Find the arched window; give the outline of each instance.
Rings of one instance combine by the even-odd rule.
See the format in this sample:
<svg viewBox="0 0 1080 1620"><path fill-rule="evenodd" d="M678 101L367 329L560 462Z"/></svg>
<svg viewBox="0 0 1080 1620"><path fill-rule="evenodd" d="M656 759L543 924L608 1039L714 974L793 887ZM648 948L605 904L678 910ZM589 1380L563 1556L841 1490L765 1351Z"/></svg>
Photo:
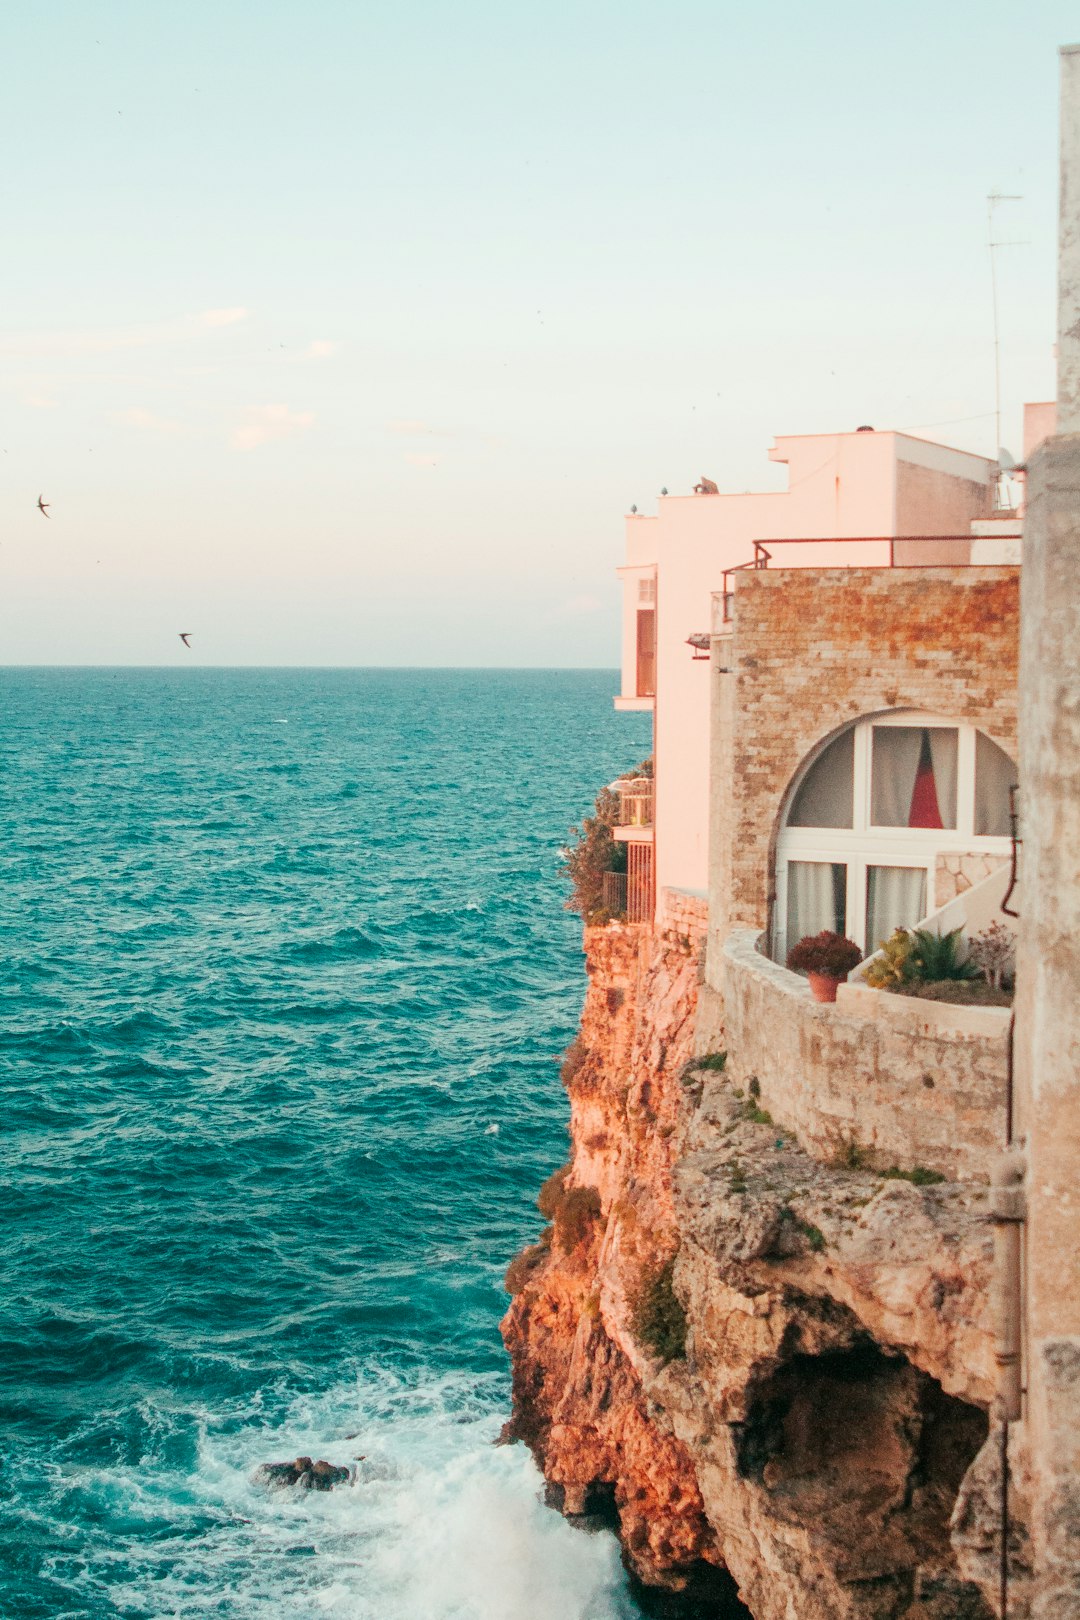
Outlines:
<svg viewBox="0 0 1080 1620"><path fill-rule="evenodd" d="M914 926L936 908L933 879L940 852L1009 853L1009 789L1017 780L1014 762L989 738L975 728L924 714L896 711L863 719L838 734L803 768L794 781L777 846L776 899L772 930L773 956L782 961L796 940L827 927L852 938L869 954L898 926Z"/></svg>

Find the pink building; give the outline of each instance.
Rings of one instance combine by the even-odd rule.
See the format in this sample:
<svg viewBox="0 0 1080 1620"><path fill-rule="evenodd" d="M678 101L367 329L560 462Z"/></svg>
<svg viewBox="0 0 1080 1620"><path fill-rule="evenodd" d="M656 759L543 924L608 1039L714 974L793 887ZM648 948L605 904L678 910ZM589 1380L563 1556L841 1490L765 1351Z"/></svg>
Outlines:
<svg viewBox="0 0 1080 1620"><path fill-rule="evenodd" d="M709 878L710 643L726 626L736 571L756 567L854 567L1011 561L1021 524L994 516L997 466L990 460L902 434L862 428L852 433L779 437L769 458L788 467L788 488L777 492L722 494L710 487L693 495L661 498L656 516L628 516L626 562L618 571L623 582L622 689L615 708L653 712L654 783L627 784L618 837L628 844L630 920L650 921L668 889L707 895Z"/></svg>

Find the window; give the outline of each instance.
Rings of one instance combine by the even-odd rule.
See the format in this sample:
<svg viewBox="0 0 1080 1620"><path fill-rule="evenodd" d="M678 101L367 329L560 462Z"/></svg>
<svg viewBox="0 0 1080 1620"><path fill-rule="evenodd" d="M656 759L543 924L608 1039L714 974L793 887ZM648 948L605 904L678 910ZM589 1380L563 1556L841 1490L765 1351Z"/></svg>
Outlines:
<svg viewBox="0 0 1080 1620"><path fill-rule="evenodd" d="M832 739L796 778L777 846L776 895L772 933L774 955L782 961L797 939L827 928L849 935L869 954L898 926L914 926L935 908L934 875L939 853L964 851L1009 854L1009 790L1016 781L1016 768L1008 755L976 728L906 711L861 720Z"/></svg>

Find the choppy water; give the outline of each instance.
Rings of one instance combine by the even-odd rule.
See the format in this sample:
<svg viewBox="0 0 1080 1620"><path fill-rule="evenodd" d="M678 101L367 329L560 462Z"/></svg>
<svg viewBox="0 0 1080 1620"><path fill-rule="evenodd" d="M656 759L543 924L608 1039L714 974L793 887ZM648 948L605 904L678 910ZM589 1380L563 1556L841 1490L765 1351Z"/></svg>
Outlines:
<svg viewBox="0 0 1080 1620"><path fill-rule="evenodd" d="M562 909L557 850L598 785L646 751L643 717L612 715L610 673L500 672L11 670L0 672L0 1060L3 1089L0 1333L0 1616L92 1620L108 1616L246 1620L328 1615L373 1620L603 1620L629 1612L614 1542L577 1534L537 1502L538 1477L522 1448L491 1448L506 1408L508 1377L497 1331L506 1258L535 1231L534 1189L565 1151L565 1108L554 1059L573 1033L583 984L577 925ZM341 1461L365 1452L358 1486L330 1494L267 1495L248 1480L256 1463L306 1453Z"/></svg>

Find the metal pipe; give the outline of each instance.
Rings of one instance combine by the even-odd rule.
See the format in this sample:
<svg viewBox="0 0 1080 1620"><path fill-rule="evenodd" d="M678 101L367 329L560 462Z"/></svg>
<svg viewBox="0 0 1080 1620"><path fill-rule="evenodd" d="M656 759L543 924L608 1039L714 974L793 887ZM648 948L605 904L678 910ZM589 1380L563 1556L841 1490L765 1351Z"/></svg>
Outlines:
<svg viewBox="0 0 1080 1620"><path fill-rule="evenodd" d="M1022 1227L1027 1214L1023 1184L1026 1166L1022 1152L1013 1146L998 1159L992 1171L990 1195L990 1215L994 1230L994 1263L991 1301L997 1374L996 1411L999 1419L1006 1423L1018 1420L1022 1413L1022 1304L1021 1255Z"/></svg>

